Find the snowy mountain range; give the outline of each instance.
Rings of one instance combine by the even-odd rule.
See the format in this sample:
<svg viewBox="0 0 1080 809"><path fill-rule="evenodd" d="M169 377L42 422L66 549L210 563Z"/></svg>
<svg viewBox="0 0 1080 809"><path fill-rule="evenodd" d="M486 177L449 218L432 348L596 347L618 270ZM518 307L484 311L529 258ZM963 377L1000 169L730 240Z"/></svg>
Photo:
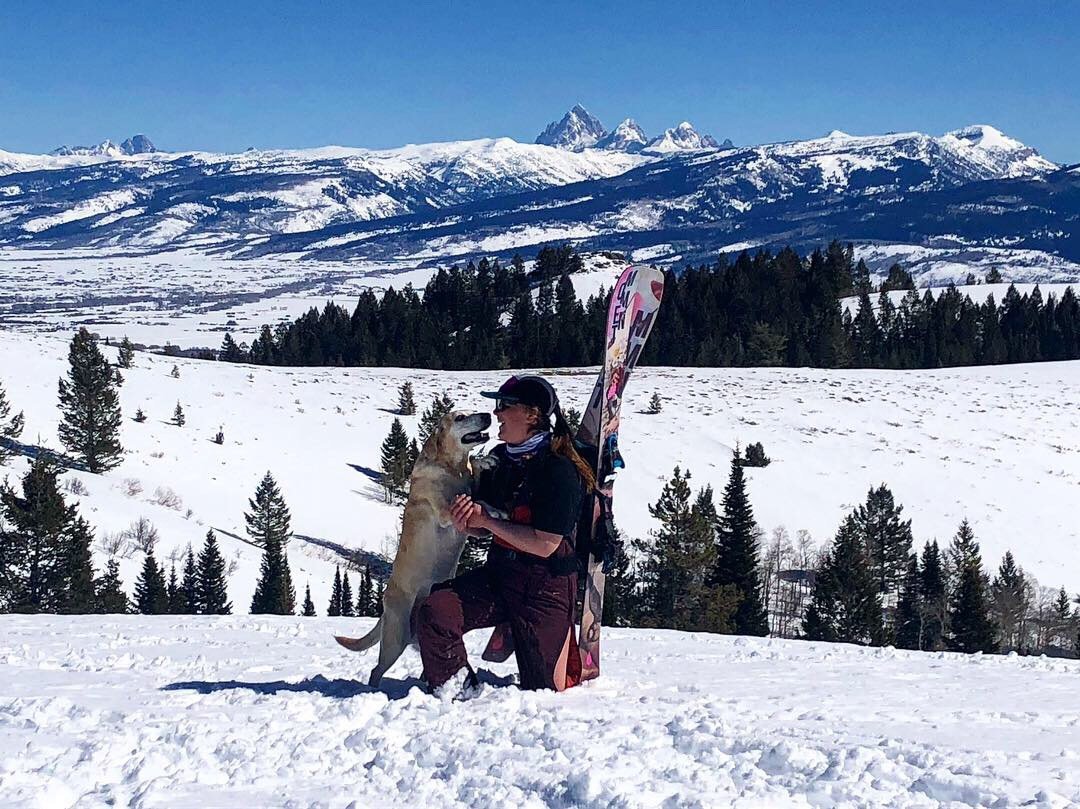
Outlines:
<svg viewBox="0 0 1080 809"><path fill-rule="evenodd" d="M1080 242L1075 231L1080 212L1080 173L1045 160L1036 150L987 125L970 126L937 137L916 132L857 137L836 131L817 139L738 147L700 134L685 122L651 139L629 118L610 132L579 104L528 145L506 138L406 146L385 151L333 146L307 150L253 150L232 154L157 151L145 135L88 148L67 146L47 156L0 152L0 246L157 252L188 248L240 257L285 253L320 259L433 263L483 254L532 253L542 244L572 241L584 249L628 251L635 259L671 263L712 258L718 251L787 244L808 248L837 237L871 249L880 265L918 255L913 271L955 277L993 265L1012 280L1073 280L1080 276Z"/></svg>

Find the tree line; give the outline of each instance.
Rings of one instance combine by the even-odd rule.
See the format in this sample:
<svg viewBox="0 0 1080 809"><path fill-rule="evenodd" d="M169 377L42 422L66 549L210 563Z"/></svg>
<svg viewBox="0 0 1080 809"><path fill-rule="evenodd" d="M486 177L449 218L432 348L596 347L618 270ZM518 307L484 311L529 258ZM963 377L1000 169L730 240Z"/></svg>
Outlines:
<svg viewBox="0 0 1080 809"><path fill-rule="evenodd" d="M852 247L835 242L803 258L793 250L744 252L733 260L724 256L713 263L666 272L665 301L641 362L652 365L708 367L744 366L922 368L1075 359L1080 357L1080 303L1072 289L1044 298L1039 288L1023 296L1011 285L999 305L992 296L978 304L951 285L938 293L916 291L912 277L897 264L875 289L866 263L855 259ZM605 321L609 289L579 301L571 279L583 262L571 247L542 249L530 273L519 255L508 265L486 259L436 271L420 294L410 285L378 294L365 289L352 312L331 302L290 322L263 326L252 345L237 344L229 333L216 355L219 360L288 366L389 366L460 370L596 365ZM854 315L841 299L855 297ZM906 291L898 303L888 293Z"/></svg>
<svg viewBox="0 0 1080 809"><path fill-rule="evenodd" d="M993 579L985 569L974 531L965 519L944 551L935 539L914 553L911 523L885 484L870 489L865 502L851 511L828 546L817 553L804 531L796 547L781 527L768 542L755 522L745 487L744 462L737 448L719 511L709 486L692 493L689 473L676 467L650 510L660 527L632 544L634 556L622 552L606 585L604 622L615 625L660 627L681 630L775 636L931 651L1080 655L1080 595L1071 600L1066 590L1041 587L1007 551Z"/></svg>

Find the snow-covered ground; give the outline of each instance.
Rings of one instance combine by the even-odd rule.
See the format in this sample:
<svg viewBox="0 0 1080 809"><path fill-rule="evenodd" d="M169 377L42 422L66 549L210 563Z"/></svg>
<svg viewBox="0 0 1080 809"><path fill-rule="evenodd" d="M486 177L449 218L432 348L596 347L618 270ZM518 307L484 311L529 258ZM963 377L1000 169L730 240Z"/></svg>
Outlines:
<svg viewBox="0 0 1080 809"><path fill-rule="evenodd" d="M7 809L123 806L178 809L221 807L591 807L1063 807L1080 805L1080 662L1039 658L965 656L649 630L606 630L602 678L562 694L523 692L511 686L514 663L489 666L478 695L464 703L425 694L415 684L421 669L417 652L408 650L377 692L364 685L371 659L338 649L330 635L362 632L371 619L251 617L3 616L0 620L0 799ZM475 659L485 639L479 631L467 639Z"/></svg>
<svg viewBox="0 0 1080 809"><path fill-rule="evenodd" d="M946 544L964 517L974 526L987 566L994 568L1007 548L1044 585L1075 590L1080 577L1080 526L1075 517L1080 498L1080 362L906 372L792 369L638 369L629 388L620 441L629 467L620 475L617 520L627 535L643 537L656 525L648 511L676 463L692 472L694 488L709 484L722 493L735 443L763 442L772 465L748 471L750 499L762 529L808 530L821 545L872 487L886 482L904 508L919 544L934 537ZM477 392L498 385L508 372L442 372L394 369L293 369L235 365L138 353L120 393L123 411L122 444L129 450L121 466L103 475L66 473L82 480L89 494L75 498L100 537L120 531L144 515L162 532L160 557L200 542L210 526L218 531L227 557L236 561L231 592L234 604L245 609L253 592L260 552L243 541L243 512L259 480L269 469L279 482L294 517L290 556L298 589L310 582L319 612L325 611L336 555L317 541L392 555L400 512L385 503L371 475L379 467L379 446L389 431L400 383L411 380L419 410L445 389L463 410L491 407ZM25 442L57 446L56 380L66 371L68 336L0 332L0 376L15 410L26 410ZM582 408L596 371L580 369L552 376L564 402ZM122 561L122 577L130 589L142 562L139 553ZM171 489L183 502L178 508L160 505L157 490ZM188 419L183 429L168 423L179 401ZM654 391L664 407L657 416L642 413ZM20 475L29 461L17 459L0 471ZM418 415L401 419L410 435L416 435ZM148 415L144 425L130 420L137 407ZM221 426L225 445L210 440Z"/></svg>
<svg viewBox="0 0 1080 809"><path fill-rule="evenodd" d="M410 260L371 265L358 262L303 261L296 257L237 260L182 250L168 253L111 255L82 250L62 251L0 249L0 326L31 332L55 330L69 332L83 325L104 337L120 339L124 336L146 346L219 347L226 330L238 341L251 341L262 325L293 320L314 306L321 309L329 299L352 310L362 289L402 288L409 283L421 293L435 269ZM585 271L571 278L583 301L603 287L610 289L626 263L597 254L584 256Z"/></svg>

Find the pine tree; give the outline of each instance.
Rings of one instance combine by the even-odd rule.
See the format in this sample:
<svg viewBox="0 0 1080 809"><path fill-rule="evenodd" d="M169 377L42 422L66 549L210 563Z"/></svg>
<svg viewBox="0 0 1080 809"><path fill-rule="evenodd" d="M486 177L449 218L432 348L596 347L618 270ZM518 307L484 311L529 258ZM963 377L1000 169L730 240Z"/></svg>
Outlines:
<svg viewBox="0 0 1080 809"><path fill-rule="evenodd" d="M922 612L919 597L920 574L917 554L911 554L908 569L903 582L895 620L895 644L896 648L917 650L922 648Z"/></svg>
<svg viewBox="0 0 1080 809"><path fill-rule="evenodd" d="M355 614L360 617L373 617L375 612L374 609L374 592L369 565L365 565L363 569L357 590L356 607Z"/></svg>
<svg viewBox="0 0 1080 809"><path fill-rule="evenodd" d="M1051 616L1052 624L1051 642L1056 636L1059 648L1068 649L1072 644L1072 636L1073 620L1071 603L1066 591L1063 586L1059 591L1057 597L1053 603Z"/></svg>
<svg viewBox="0 0 1080 809"><path fill-rule="evenodd" d="M576 435L580 426L581 418L581 413L573 407L566 407L564 411L564 417L570 429L571 435Z"/></svg>
<svg viewBox="0 0 1080 809"><path fill-rule="evenodd" d="M197 594L199 613L210 615L224 615L231 614L231 604L228 599L225 561L219 550L213 530L208 530L203 548L199 555L197 563Z"/></svg>
<svg viewBox="0 0 1080 809"><path fill-rule="evenodd" d="M880 592L885 596L897 593L907 570L912 543L911 520L901 522L900 517L903 507L895 505L891 491L883 484L876 489L870 488L865 505L860 505L853 514L858 533L867 551Z"/></svg>
<svg viewBox="0 0 1080 809"><path fill-rule="evenodd" d="M768 634L768 619L762 600L757 544L757 528L746 490L744 472L737 448L732 458L730 476L723 496L723 512L718 521L718 550L712 583L720 585L733 585L739 593L739 604L734 617L734 632L738 634L764 636Z"/></svg>
<svg viewBox="0 0 1080 809"><path fill-rule="evenodd" d="M245 513L247 532L253 541L264 548L264 553L258 581L252 603L251 613L293 614L295 610L295 596L287 556L287 544L290 537L290 513L271 474L267 472L257 489L254 499L249 500L250 512Z"/></svg>
<svg viewBox="0 0 1080 809"><path fill-rule="evenodd" d="M169 579L166 588L169 614L184 614L185 610L185 597L177 575L175 561L171 566Z"/></svg>
<svg viewBox="0 0 1080 809"><path fill-rule="evenodd" d="M180 378L180 372L178 366L174 364L169 375L173 378Z"/></svg>
<svg viewBox="0 0 1080 809"><path fill-rule="evenodd" d="M146 421L146 416L140 407L138 408L133 418L136 423L142 423Z"/></svg>
<svg viewBox="0 0 1080 809"><path fill-rule="evenodd" d="M404 416L416 414L416 407L411 382L407 381L399 387L398 410L398 414Z"/></svg>
<svg viewBox="0 0 1080 809"><path fill-rule="evenodd" d="M979 546L966 520L964 519L950 548L950 555L955 566L955 584L950 601L948 624L948 646L951 651L968 653L979 652L991 653L997 651L996 632L991 616L987 582L982 567Z"/></svg>
<svg viewBox="0 0 1080 809"><path fill-rule="evenodd" d="M658 394L654 392L651 397L646 412L648 414L657 414L661 412L662 407L662 403Z"/></svg>
<svg viewBox="0 0 1080 809"><path fill-rule="evenodd" d="M13 446L15 441L20 437L24 424L24 416L22 411L12 417L11 412L11 406L7 399L2 385L0 385L0 466L14 456Z"/></svg>
<svg viewBox="0 0 1080 809"><path fill-rule="evenodd" d="M193 550L189 543L186 556L180 588L182 599L182 607L181 611L183 614L194 615L200 613L199 598L198 573Z"/></svg>
<svg viewBox="0 0 1080 809"><path fill-rule="evenodd" d="M443 417L454 409L454 402L445 391L441 396L435 396L431 404L421 416L418 429L418 438L421 449L426 444L428 439L436 430Z"/></svg>
<svg viewBox="0 0 1080 809"><path fill-rule="evenodd" d="M408 479L407 471L410 451L408 438L399 419L394 418L390 432L381 446L381 455L382 483L388 494L392 496L403 497Z"/></svg>
<svg viewBox="0 0 1080 809"><path fill-rule="evenodd" d="M342 582L341 578L340 567L336 565L335 573L330 602L328 608L327 615L331 617L337 617L342 615Z"/></svg>
<svg viewBox="0 0 1080 809"><path fill-rule="evenodd" d="M62 608L66 602L71 528L76 516L74 507L66 504L56 484L58 470L45 454L41 452L21 480L22 498L6 483L0 490L0 575L0 610L22 612L54 612Z"/></svg>
<svg viewBox="0 0 1080 809"><path fill-rule="evenodd" d="M119 563L114 559L110 559L106 564L106 571L95 583L97 611L104 614L125 614L130 612L131 608L129 601L122 588L122 583L119 576Z"/></svg>
<svg viewBox="0 0 1080 809"><path fill-rule="evenodd" d="M936 539L924 546L920 568L919 600L922 622L922 650L938 651L944 648L945 629L948 615L947 583L940 551Z"/></svg>
<svg viewBox="0 0 1080 809"><path fill-rule="evenodd" d="M68 380L59 379L59 396L62 418L59 429L61 443L82 462L91 473L98 473L112 468L120 463L123 450L119 442L119 430L121 418L118 396L111 367L99 350L96 340L85 328L79 328L70 345Z"/></svg>
<svg viewBox="0 0 1080 809"><path fill-rule="evenodd" d="M145 555L144 565L135 585L135 606L137 611L142 614L166 614L169 610L169 597L163 570L159 566L152 551Z"/></svg>
<svg viewBox="0 0 1080 809"><path fill-rule="evenodd" d="M120 368L129 369L133 367L134 355L134 349L132 343L125 334L120 344L118 352L118 361L117 363Z"/></svg>
<svg viewBox="0 0 1080 809"><path fill-rule="evenodd" d="M186 419L181 405L179 401L177 401L173 416L173 421L177 426L182 427L186 424Z"/></svg>
<svg viewBox="0 0 1080 809"><path fill-rule="evenodd" d="M305 592L305 598L303 603L302 614L305 617L315 617L317 613L316 612L315 607L311 598L310 588L310 584L307 584Z"/></svg>
<svg viewBox="0 0 1080 809"><path fill-rule="evenodd" d="M341 612L342 616L353 617L355 613L352 590L349 580L347 570L342 578L341 591Z"/></svg>
<svg viewBox="0 0 1080 809"><path fill-rule="evenodd" d="M376 586L375 597L373 601L375 617L381 617L383 610L383 600L384 584L382 580L378 580Z"/></svg>
<svg viewBox="0 0 1080 809"><path fill-rule="evenodd" d="M1027 581L1024 572L1016 564L1011 551L1006 551L991 587L991 596L994 607L994 618L999 628L1002 651L1018 650L1021 646L1025 628L1024 621L1029 605Z"/></svg>
<svg viewBox="0 0 1080 809"><path fill-rule="evenodd" d="M94 580L91 549L93 534L91 527L82 517L75 516L70 525L66 538L64 558L64 596L61 611L73 614L90 614L98 611L98 600Z"/></svg>
<svg viewBox="0 0 1080 809"><path fill-rule="evenodd" d="M241 362L245 361L244 351L239 347L233 338L230 333L226 332L218 355L219 360L227 362Z"/></svg>
<svg viewBox="0 0 1080 809"><path fill-rule="evenodd" d="M881 635L881 599L877 583L868 566L866 556L853 515L848 515L842 524L831 547L823 556L816 573L812 599L805 616L803 628L807 639L834 642L845 642L866 645L875 643Z"/></svg>

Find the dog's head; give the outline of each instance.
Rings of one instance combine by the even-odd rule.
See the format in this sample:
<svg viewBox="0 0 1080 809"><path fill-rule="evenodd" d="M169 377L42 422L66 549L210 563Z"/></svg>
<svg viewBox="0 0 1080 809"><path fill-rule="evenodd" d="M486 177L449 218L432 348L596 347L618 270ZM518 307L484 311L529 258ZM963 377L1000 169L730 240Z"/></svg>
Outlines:
<svg viewBox="0 0 1080 809"><path fill-rule="evenodd" d="M492 419L489 413L466 413L459 411L454 411L443 416L437 428L427 442L423 450L423 456L428 460L452 466L463 464L472 450L488 441L490 437L486 431L490 426Z"/></svg>

